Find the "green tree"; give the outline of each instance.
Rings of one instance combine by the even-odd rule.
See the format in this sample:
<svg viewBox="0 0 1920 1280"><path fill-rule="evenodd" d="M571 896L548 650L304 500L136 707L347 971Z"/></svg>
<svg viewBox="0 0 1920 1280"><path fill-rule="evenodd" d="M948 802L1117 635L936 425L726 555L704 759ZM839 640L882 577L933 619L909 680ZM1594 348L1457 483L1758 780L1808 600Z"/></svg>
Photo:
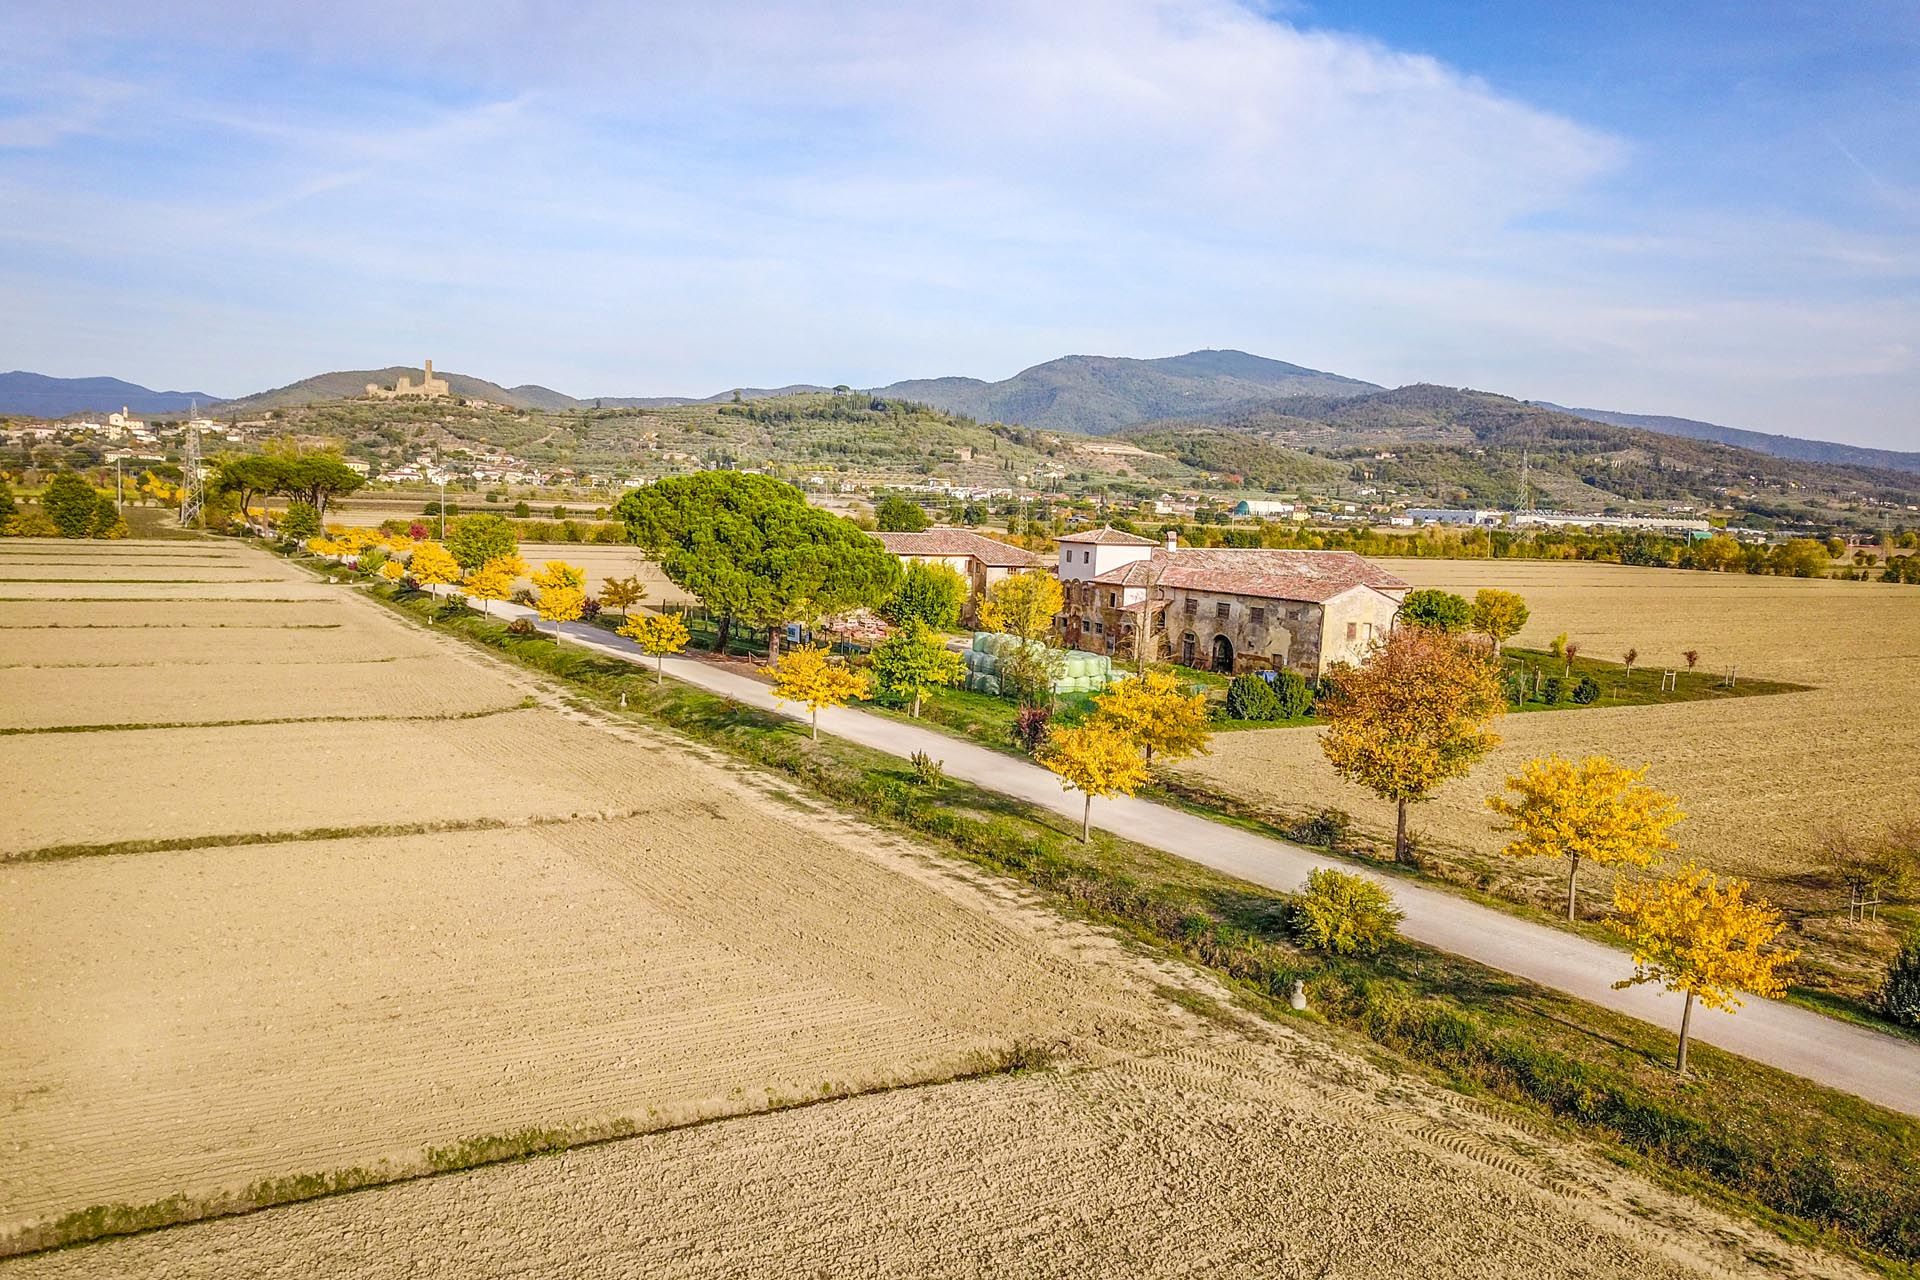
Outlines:
<svg viewBox="0 0 1920 1280"><path fill-rule="evenodd" d="M479 568L491 560L506 559L517 555L518 539L513 527L505 518L496 515L482 514L463 518L454 523L444 544L462 568L469 571Z"/></svg>
<svg viewBox="0 0 1920 1280"><path fill-rule="evenodd" d="M282 537L303 541L320 533L322 526L320 515L312 504L298 500L289 504L277 523L277 530Z"/></svg>
<svg viewBox="0 0 1920 1280"><path fill-rule="evenodd" d="M899 587L880 609L881 616L900 627L916 619L935 631L950 631L956 627L967 595L967 586L960 574L945 564L915 562L906 567Z"/></svg>
<svg viewBox="0 0 1920 1280"><path fill-rule="evenodd" d="M917 532L926 530L930 523L924 508L918 503L899 494L887 494L876 507L876 522L879 530L887 532Z"/></svg>
<svg viewBox="0 0 1920 1280"><path fill-rule="evenodd" d="M1429 588L1413 591L1407 596L1399 612L1399 619L1406 624L1427 627L1450 633L1457 633L1466 631L1474 613L1465 597L1439 589Z"/></svg>
<svg viewBox="0 0 1920 1280"><path fill-rule="evenodd" d="M1920 1027L1920 931L1908 936L1889 966L1878 995L1881 1010L1893 1021L1911 1027Z"/></svg>
<svg viewBox="0 0 1920 1280"><path fill-rule="evenodd" d="M919 717L923 697L934 688L954 685L965 675L965 665L960 655L949 650L940 637L918 618L913 618L872 651L873 673L881 690L893 696L910 699L912 716Z"/></svg>
<svg viewBox="0 0 1920 1280"><path fill-rule="evenodd" d="M62 471L51 479L42 493L40 505L61 536L67 538L83 538L89 536L94 523L99 494L81 477L71 471Z"/></svg>
<svg viewBox="0 0 1920 1280"><path fill-rule="evenodd" d="M15 497L11 488L4 477L0 475L0 523L16 515L17 506Z"/></svg>
<svg viewBox="0 0 1920 1280"><path fill-rule="evenodd" d="M666 576L721 617L717 647L723 652L733 623L773 629L789 621L812 621L857 607L876 607L894 593L902 577L898 561L857 525L808 505L797 488L769 477L731 472L704 472L662 479L625 495L615 509L633 540L658 562Z"/></svg>

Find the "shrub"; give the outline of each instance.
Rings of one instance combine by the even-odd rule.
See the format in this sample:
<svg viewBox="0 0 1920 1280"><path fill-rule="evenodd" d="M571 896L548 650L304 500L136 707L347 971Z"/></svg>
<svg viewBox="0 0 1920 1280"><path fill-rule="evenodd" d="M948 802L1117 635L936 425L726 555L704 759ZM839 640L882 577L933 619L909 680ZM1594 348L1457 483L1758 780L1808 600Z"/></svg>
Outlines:
<svg viewBox="0 0 1920 1280"><path fill-rule="evenodd" d="M1909 935L1889 966L1878 997L1882 1011L1895 1022L1914 1027L1920 1027L1920 931Z"/></svg>
<svg viewBox="0 0 1920 1280"><path fill-rule="evenodd" d="M80 475L63 471L53 477L42 493L40 503L43 512L58 529L60 537L83 538L90 534L96 514L99 495Z"/></svg>
<svg viewBox="0 0 1920 1280"><path fill-rule="evenodd" d="M1593 704L1601 694L1600 684L1589 674L1582 676L1573 689L1572 698L1575 703L1583 706Z"/></svg>
<svg viewBox="0 0 1920 1280"><path fill-rule="evenodd" d="M916 751L911 755L910 760L916 784L925 787L936 787L944 780L944 768L943 761L937 761L924 751Z"/></svg>
<svg viewBox="0 0 1920 1280"><path fill-rule="evenodd" d="M512 509L512 512L515 518L526 519L530 517L531 511L529 505L526 501L522 500L515 503Z"/></svg>
<svg viewBox="0 0 1920 1280"><path fill-rule="evenodd" d="M364 572L376 574L388 559L390 554L387 548L380 546L374 546L367 549L360 554L358 567Z"/></svg>
<svg viewBox="0 0 1920 1280"><path fill-rule="evenodd" d="M1260 721L1274 720L1282 718L1282 704L1272 685L1260 675L1248 673L1234 677L1230 684L1226 701L1227 715L1234 719Z"/></svg>
<svg viewBox="0 0 1920 1280"><path fill-rule="evenodd" d="M1302 946L1336 955L1372 955L1394 940L1403 914L1392 905L1391 895L1384 887L1365 877L1326 867L1310 872L1301 894L1291 905L1291 924L1295 936Z"/></svg>
<svg viewBox="0 0 1920 1280"><path fill-rule="evenodd" d="M1316 695L1313 683L1296 672L1283 670L1278 672L1272 688L1280 706L1281 719L1296 719L1308 716L1314 709Z"/></svg>
<svg viewBox="0 0 1920 1280"><path fill-rule="evenodd" d="M1546 679L1541 687L1540 700L1547 705L1556 705L1564 701L1566 694L1566 683L1560 676L1553 676Z"/></svg>
<svg viewBox="0 0 1920 1280"><path fill-rule="evenodd" d="M537 629L530 619L522 617L513 619L508 622L506 629L508 634L518 636L529 636L537 634Z"/></svg>
<svg viewBox="0 0 1920 1280"><path fill-rule="evenodd" d="M520 587L515 589L510 598L511 603L523 606L530 607L536 602L536 592L531 587Z"/></svg>
<svg viewBox="0 0 1920 1280"><path fill-rule="evenodd" d="M598 598L588 597L582 602L581 616L583 620L591 621L598 617L603 608Z"/></svg>
<svg viewBox="0 0 1920 1280"><path fill-rule="evenodd" d="M1042 705L1028 705L1021 708L1017 714L1013 728L1015 742L1031 755L1045 738L1052 713L1050 709Z"/></svg>
<svg viewBox="0 0 1920 1280"><path fill-rule="evenodd" d="M1350 814L1336 808L1327 808L1300 825L1295 832L1296 837L1304 842L1324 846L1331 852L1337 853L1344 842L1352 824Z"/></svg>

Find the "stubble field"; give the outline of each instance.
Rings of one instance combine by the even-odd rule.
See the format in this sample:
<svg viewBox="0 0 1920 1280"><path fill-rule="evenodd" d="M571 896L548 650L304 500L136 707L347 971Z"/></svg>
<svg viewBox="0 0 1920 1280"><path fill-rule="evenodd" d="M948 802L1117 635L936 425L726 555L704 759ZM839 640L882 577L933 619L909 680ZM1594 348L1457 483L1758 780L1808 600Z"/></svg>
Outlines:
<svg viewBox="0 0 1920 1280"><path fill-rule="evenodd" d="M1796 1248L1297 1031L1203 1021L1164 999L1169 985L1222 994L902 840L790 796L780 784L629 723L570 709L543 686L238 545L179 542L178 574L193 551L304 593L290 606L170 598L164 583L124 606L0 602L0 661L40 727L97 724L101 708L152 697L186 723L235 709L231 689L176 700L117 681L137 670L161 690L215 670L255 694L250 720L285 719L290 708L339 720L0 736L0 762L19 799L0 814L0 1250L30 1246L63 1217L112 1203L244 1207L251 1185L350 1170L374 1179L420 1173L513 1134L645 1136L0 1263L7 1276L846 1273L914 1275L1266 1274L1683 1276L1755 1262L1788 1276L1853 1274L1833 1259ZM62 651L46 639L132 633L151 666L127 668L124 648ZM1053 1066L1019 1075L978 1075L1018 1044L1045 1046ZM89 553L100 578L159 555L136 543ZM314 635L352 640L333 683ZM94 633L83 620L126 613L139 626ZM396 669L389 688L366 683L373 667Z"/></svg>
<svg viewBox="0 0 1920 1280"><path fill-rule="evenodd" d="M1398 560L1390 567L1409 582L1468 594L1485 586L1517 591L1529 602L1531 619L1515 643L1542 648L1563 632L1588 656L1613 661L1635 647L1643 667L1684 670L1683 650L1698 649L1702 668L1814 685L1808 692L1713 702L1516 715L1499 721L1503 744L1467 778L1448 783L1432 801L1415 807L1411 822L1424 839L1483 856L1492 877L1525 881L1528 891L1549 899L1557 872L1528 864L1495 865L1501 838L1483 801L1527 759L1556 752L1569 757L1597 753L1649 768L1648 781L1676 794L1690 817L1678 830L1682 854L1752 879L1768 898L1800 911L1829 915L1845 902L1817 871L1822 833L1837 826L1870 833L1915 814L1909 774L1920 736L1920 590L1880 584L1697 573L1580 563ZM1391 831L1391 809L1361 789L1335 780L1317 745L1318 730L1306 727L1220 735L1210 755L1180 766L1185 777L1278 814L1299 815L1330 805L1345 809L1374 832ZM1604 875L1587 876L1594 894L1605 893Z"/></svg>

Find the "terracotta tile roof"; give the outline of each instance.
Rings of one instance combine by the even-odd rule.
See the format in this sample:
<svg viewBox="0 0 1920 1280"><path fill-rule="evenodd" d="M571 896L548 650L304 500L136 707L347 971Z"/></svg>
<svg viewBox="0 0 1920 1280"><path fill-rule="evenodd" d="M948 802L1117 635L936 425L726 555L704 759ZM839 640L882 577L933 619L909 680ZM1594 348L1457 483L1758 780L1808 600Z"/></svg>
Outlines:
<svg viewBox="0 0 1920 1280"><path fill-rule="evenodd" d="M1044 566L1048 562L1038 555L965 529L936 526L921 532L879 532L872 535L892 554L907 556L942 557L971 557L990 567L1027 568Z"/></svg>
<svg viewBox="0 0 1920 1280"><path fill-rule="evenodd" d="M1142 587L1150 585L1253 597L1323 603L1355 587L1369 587L1388 593L1405 592L1411 585L1355 553L1342 551L1206 548L1184 548L1170 552L1157 550L1149 560L1122 566L1092 579L1102 585Z"/></svg>
<svg viewBox="0 0 1920 1280"><path fill-rule="evenodd" d="M1101 528L1061 536L1057 541L1064 543L1134 546L1157 546L1155 540L1117 530L1108 525Z"/></svg>

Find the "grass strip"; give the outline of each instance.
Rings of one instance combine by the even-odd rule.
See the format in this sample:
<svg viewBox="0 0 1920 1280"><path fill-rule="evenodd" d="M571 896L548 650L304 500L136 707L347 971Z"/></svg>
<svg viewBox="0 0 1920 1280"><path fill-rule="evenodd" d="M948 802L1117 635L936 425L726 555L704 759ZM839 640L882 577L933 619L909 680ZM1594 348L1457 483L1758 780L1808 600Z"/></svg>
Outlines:
<svg viewBox="0 0 1920 1280"><path fill-rule="evenodd" d="M559 1127L531 1127L509 1132L465 1137L445 1146L427 1146L416 1160L396 1164L389 1162L259 1180L240 1192L206 1196L180 1194L138 1205L119 1203L92 1206L0 1238L0 1257L45 1252L217 1218L241 1216L295 1203L640 1137L687 1131L740 1119L904 1090L1021 1073L1041 1068L1054 1061L1053 1050L1029 1041L1017 1041L1000 1049L971 1052L956 1069L885 1084L856 1088L823 1083L819 1091L792 1100L770 1096L766 1107L687 1121L658 1123L626 1117Z"/></svg>
<svg viewBox="0 0 1920 1280"><path fill-rule="evenodd" d="M216 728L317 723L406 722L459 721L484 718L537 707L537 700L528 697L513 705L454 713L408 715L386 714L362 715L322 715L297 717L174 722L152 722L24 727L0 727L0 737L83 733Z"/></svg>
<svg viewBox="0 0 1920 1280"><path fill-rule="evenodd" d="M65 860L75 858L236 847L264 844L295 843L364 838L384 838L428 834L537 827L588 820L611 821L640 816L652 810L636 808L623 810L526 818L478 818L314 828L276 832L259 832L144 839L99 843L81 843L51 846L0 856L0 864Z"/></svg>
<svg viewBox="0 0 1920 1280"><path fill-rule="evenodd" d="M808 792L888 826L913 831L978 866L1027 884L1069 909L1219 974L1259 1013L1280 1018L1294 979L1307 982L1318 1015L1458 1092L1502 1099L1604 1146L1614 1158L1684 1190L1746 1213L1789 1238L1829 1246L1889 1275L1914 1276L1920 1257L1920 1121L1704 1044L1687 1079L1671 1072L1672 1033L1463 959L1403 941L1372 959L1331 959L1298 951L1286 928L1287 898L1103 831L1083 845L1066 819L950 778L933 787L917 785L907 762L835 738L809 742L804 725L677 682L658 687L643 668L538 635L510 636L502 623L421 594L397 600L389 587L371 593L400 612L568 682L583 699L606 713L651 721L793 780Z"/></svg>

